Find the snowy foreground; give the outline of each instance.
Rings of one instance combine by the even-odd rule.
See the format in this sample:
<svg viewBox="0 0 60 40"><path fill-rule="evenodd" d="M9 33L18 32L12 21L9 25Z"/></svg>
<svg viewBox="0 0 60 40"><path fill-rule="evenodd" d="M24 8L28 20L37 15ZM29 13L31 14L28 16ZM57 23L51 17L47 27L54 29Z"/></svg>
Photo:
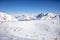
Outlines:
<svg viewBox="0 0 60 40"><path fill-rule="evenodd" d="M56 17L55 19L54 16L52 16L53 19L49 18L50 16L48 17L46 16L41 18L41 19L38 20L31 20L31 21L19 21L15 18L9 15L8 16L2 16L3 14L0 14L0 40L60 40L60 18ZM3 20L3 18L5 19ZM12 22L11 20L13 20ZM4 17L5 17L5 18ZM14 20L13 20L14 19ZM3 20L3 21L2 20Z"/></svg>

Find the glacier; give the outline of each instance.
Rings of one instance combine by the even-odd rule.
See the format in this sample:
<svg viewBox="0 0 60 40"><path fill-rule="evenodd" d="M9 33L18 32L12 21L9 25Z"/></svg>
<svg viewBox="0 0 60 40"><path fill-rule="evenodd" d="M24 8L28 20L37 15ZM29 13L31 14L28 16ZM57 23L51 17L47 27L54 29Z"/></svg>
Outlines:
<svg viewBox="0 0 60 40"><path fill-rule="evenodd" d="M40 14L35 16L31 16L30 14L30 16L26 15L14 16L8 14L3 12L0 12L0 40L60 40L60 14L49 13L47 14ZM42 15L42 16L41 17L41 15Z"/></svg>

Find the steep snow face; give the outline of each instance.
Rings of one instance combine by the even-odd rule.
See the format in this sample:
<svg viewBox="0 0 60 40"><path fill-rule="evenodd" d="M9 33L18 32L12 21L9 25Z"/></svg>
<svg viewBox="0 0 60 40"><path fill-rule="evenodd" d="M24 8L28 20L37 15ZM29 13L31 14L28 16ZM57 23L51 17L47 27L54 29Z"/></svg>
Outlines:
<svg viewBox="0 0 60 40"><path fill-rule="evenodd" d="M35 17L38 19L42 18L44 15L43 13L39 14Z"/></svg>
<svg viewBox="0 0 60 40"><path fill-rule="evenodd" d="M0 12L0 21L18 21L18 20L14 18L14 17L3 12Z"/></svg>

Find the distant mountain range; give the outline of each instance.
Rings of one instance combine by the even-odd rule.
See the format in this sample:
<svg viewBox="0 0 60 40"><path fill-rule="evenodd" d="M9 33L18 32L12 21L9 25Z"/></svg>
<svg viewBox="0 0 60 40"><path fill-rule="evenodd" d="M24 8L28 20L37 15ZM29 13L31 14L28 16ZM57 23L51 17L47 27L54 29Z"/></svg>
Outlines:
<svg viewBox="0 0 60 40"><path fill-rule="evenodd" d="M27 21L34 20L47 19L60 19L60 14L49 13L45 14L42 13L34 16L30 15L21 15L17 16L19 15L15 16L17 15L14 16L6 14L8 13L0 12L0 21Z"/></svg>
<svg viewBox="0 0 60 40"><path fill-rule="evenodd" d="M42 13L34 16L30 15L22 15L16 16L14 17L20 21L24 21L35 20L46 19L56 19L54 18L58 19L56 18L60 19L60 14L49 13L45 14Z"/></svg>

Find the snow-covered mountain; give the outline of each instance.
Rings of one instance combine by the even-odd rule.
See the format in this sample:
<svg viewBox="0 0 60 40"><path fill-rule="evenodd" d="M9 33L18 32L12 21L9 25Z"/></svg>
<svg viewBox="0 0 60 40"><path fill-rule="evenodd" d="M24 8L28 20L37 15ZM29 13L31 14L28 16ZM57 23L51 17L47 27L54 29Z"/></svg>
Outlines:
<svg viewBox="0 0 60 40"><path fill-rule="evenodd" d="M37 18L40 19L60 19L60 14L49 13L45 14L42 13L38 15Z"/></svg>
<svg viewBox="0 0 60 40"><path fill-rule="evenodd" d="M0 12L0 21L26 21L35 20L39 20L44 19L42 20L46 19L44 20L49 19L60 19L60 14L49 13L45 14L42 13L34 16L35 15L16 15L18 16L8 15L8 14L4 12Z"/></svg>
<svg viewBox="0 0 60 40"><path fill-rule="evenodd" d="M42 17L45 16L43 13L39 14L36 16L37 19L41 19ZM47 16L47 15L46 16Z"/></svg>
<svg viewBox="0 0 60 40"><path fill-rule="evenodd" d="M37 18L35 16L29 15L18 15L20 16L16 16L14 17L20 21L24 21L35 20Z"/></svg>
<svg viewBox="0 0 60 40"><path fill-rule="evenodd" d="M36 20L47 19L60 19L60 14L49 13L45 14L42 13L40 14L33 16L35 15L31 16L33 15L21 15L13 16L20 21L25 21Z"/></svg>
<svg viewBox="0 0 60 40"><path fill-rule="evenodd" d="M56 20L60 19L60 14L48 13L49 14L46 14L40 19L43 20L41 19L46 20L58 19Z"/></svg>
<svg viewBox="0 0 60 40"><path fill-rule="evenodd" d="M6 14L8 13L2 12L0 12L0 21L19 21L14 17L13 16Z"/></svg>
<svg viewBox="0 0 60 40"><path fill-rule="evenodd" d="M0 18L2 20L3 19L3 21L0 21L0 40L60 40L60 15L59 14L48 13L48 14L39 14L39 16L37 15L37 16L27 16L27 15L22 15L22 16L12 16L4 13L2 13L0 15L1 18ZM22 18L24 20L27 19L26 21L21 21ZM18 19L19 21L16 21ZM40 15L42 15L42 17ZM32 17L32 19L30 17ZM31 20L30 22L29 20ZM34 17L34 20L33 20ZM4 21L7 20L7 21ZM38 16L38 18L37 17ZM39 18L41 18L39 19ZM30 19L28 20L28 19ZM12 20L14 20L12 21ZM17 18L16 17L17 17ZM27 18L26 17L27 17ZM19 19L18 18L19 18ZM24 18L24 19L23 18ZM38 20L37 19L38 19ZM28 21L27 20L28 20Z"/></svg>

